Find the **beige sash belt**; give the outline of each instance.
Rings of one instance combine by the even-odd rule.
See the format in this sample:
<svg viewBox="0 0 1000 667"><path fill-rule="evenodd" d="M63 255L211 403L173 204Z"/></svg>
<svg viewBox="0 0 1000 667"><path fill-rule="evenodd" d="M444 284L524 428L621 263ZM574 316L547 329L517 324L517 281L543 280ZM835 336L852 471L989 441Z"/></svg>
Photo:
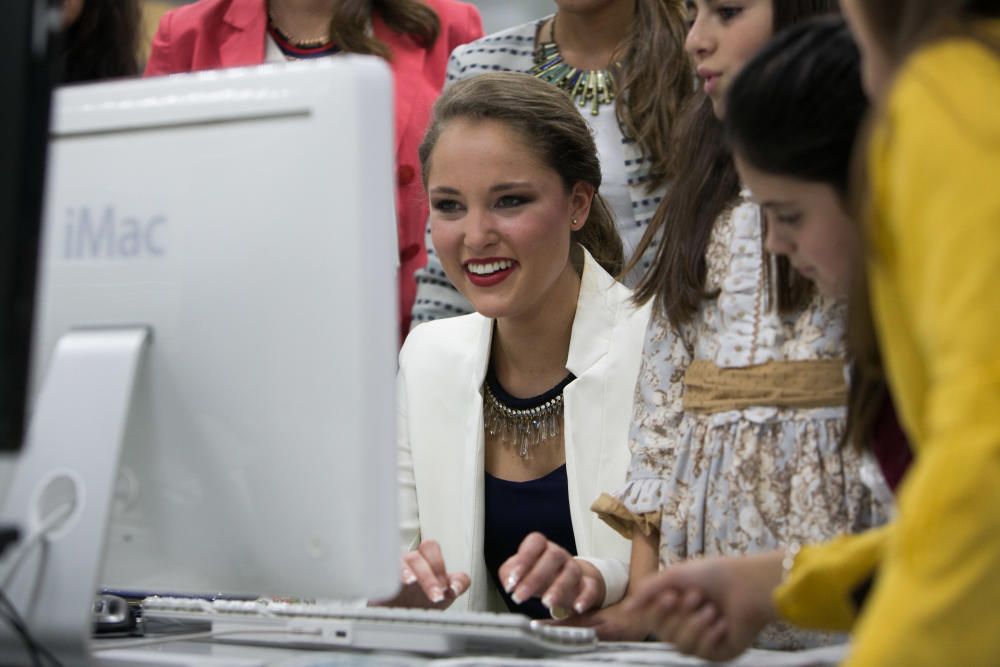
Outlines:
<svg viewBox="0 0 1000 667"><path fill-rule="evenodd" d="M813 408L839 406L846 404L847 388L844 375L845 362L838 359L829 360L773 361L752 367L721 368L707 360L696 360L688 368L684 376L684 388L683 405L686 410L705 413L712 413L758 406L797 408Z"/></svg>

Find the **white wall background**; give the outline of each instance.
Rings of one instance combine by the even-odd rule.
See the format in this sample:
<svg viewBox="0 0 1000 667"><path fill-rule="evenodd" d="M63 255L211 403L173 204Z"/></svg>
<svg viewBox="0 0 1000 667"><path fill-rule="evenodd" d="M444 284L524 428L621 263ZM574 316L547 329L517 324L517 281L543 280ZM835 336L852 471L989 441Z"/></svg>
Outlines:
<svg viewBox="0 0 1000 667"><path fill-rule="evenodd" d="M554 3L550 0L469 0L478 7L483 19L484 29L486 34L524 23L536 18L552 13L555 9Z"/></svg>

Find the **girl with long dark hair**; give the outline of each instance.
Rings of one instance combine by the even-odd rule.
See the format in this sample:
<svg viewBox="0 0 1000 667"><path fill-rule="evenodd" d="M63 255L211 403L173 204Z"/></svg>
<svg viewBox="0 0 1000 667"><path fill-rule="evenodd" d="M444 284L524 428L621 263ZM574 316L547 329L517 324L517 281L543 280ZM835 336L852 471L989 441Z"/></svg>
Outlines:
<svg viewBox="0 0 1000 667"><path fill-rule="evenodd" d="M636 301L654 304L636 393L631 436L632 462L625 486L598 499L593 508L634 541L631 581L691 558L765 552L798 542L864 530L884 519L885 507L862 478L862 454L840 446L845 430L845 304L814 292L810 281L764 251L765 217L739 179L723 135L723 121L730 110L725 95L742 68L773 35L807 17L836 11L836 2L784 0L749 0L730 3L697 2L686 44L704 88L682 115L673 154L680 164L668 197L663 201L644 240L662 232L655 263L636 288ZM761 647L796 648L832 640L775 624L760 635Z"/></svg>

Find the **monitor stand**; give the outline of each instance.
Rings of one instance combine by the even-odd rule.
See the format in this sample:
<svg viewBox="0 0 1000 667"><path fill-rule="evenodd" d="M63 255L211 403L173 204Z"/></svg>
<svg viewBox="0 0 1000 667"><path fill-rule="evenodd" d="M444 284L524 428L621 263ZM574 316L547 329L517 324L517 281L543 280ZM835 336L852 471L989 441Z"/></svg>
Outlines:
<svg viewBox="0 0 1000 667"><path fill-rule="evenodd" d="M77 330L66 334L58 341L41 391L0 520L19 525L22 540L10 547L0 565L1 587L19 613L36 644L48 650L65 666L95 664L91 656L92 610L100 572L125 429L136 376L150 333L145 327ZM23 639L5 622L0 625L0 663L9 664L16 655L22 664L30 664ZM63 515L54 523L50 517ZM48 522L48 530L39 531Z"/></svg>

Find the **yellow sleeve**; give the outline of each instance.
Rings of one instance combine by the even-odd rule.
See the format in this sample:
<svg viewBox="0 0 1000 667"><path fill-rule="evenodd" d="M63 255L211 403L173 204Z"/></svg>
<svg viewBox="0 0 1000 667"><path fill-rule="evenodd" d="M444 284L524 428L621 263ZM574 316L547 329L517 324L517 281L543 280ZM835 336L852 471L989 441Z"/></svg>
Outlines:
<svg viewBox="0 0 1000 667"><path fill-rule="evenodd" d="M803 547L797 556L789 576L775 592L774 602L782 618L801 627L846 632L853 626L857 611L851 597L856 589L873 575L880 559L884 544L891 527L887 526L856 535L845 535L824 544Z"/></svg>
<svg viewBox="0 0 1000 667"><path fill-rule="evenodd" d="M971 667L1000 664L1000 328L1000 58L969 41L939 44L916 56L901 75L890 98L883 131L875 136L872 148L874 258L870 264L873 304L889 381L918 455L898 498L898 519L886 538L874 586L857 625L848 667L961 665Z"/></svg>

